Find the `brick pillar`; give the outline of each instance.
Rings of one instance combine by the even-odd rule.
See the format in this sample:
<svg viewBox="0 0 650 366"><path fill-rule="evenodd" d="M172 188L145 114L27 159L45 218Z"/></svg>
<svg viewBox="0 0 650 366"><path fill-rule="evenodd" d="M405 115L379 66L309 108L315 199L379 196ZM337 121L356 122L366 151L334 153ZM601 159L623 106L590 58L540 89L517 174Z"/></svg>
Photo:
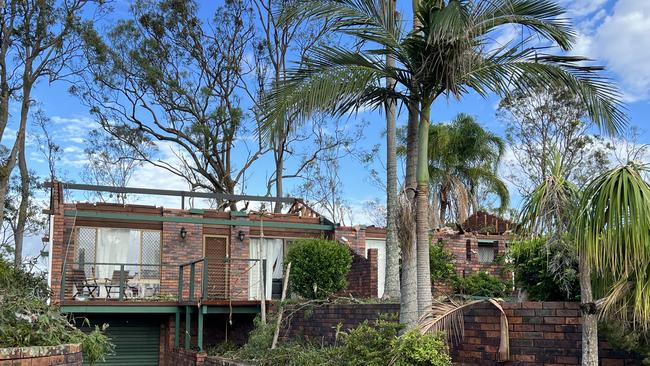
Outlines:
<svg viewBox="0 0 650 366"><path fill-rule="evenodd" d="M50 225L53 225L53 231L50 240L52 244L52 252L50 255L52 268L50 275L51 280L52 302L56 304L60 302L60 292L63 273L64 258L67 253L68 263L74 261L74 244L70 237L74 223L74 218L65 219L64 214L65 205L64 201L63 188L60 182L54 181L52 184L50 202L50 209L52 216ZM70 248L66 248L70 243Z"/></svg>
<svg viewBox="0 0 650 366"><path fill-rule="evenodd" d="M202 224L183 223L173 222L163 222L161 250L161 264L163 264L161 276L161 294L177 295L178 291L178 266L203 257L203 237ZM200 295L201 291L202 272L202 263L195 266L195 297ZM184 272L184 296L189 296L189 274L190 270L188 265ZM171 217L181 215L176 212L168 211L162 214L165 216ZM186 229L187 233L185 239L180 238L181 227Z"/></svg>
<svg viewBox="0 0 650 366"><path fill-rule="evenodd" d="M231 226L229 255L232 260L230 264L229 273L229 282L230 298L233 300L248 300L249 295L248 291L249 283L249 278L252 264L261 268L261 263L243 260L251 258L249 251L250 243L250 226L246 225ZM231 219L238 221L247 220L247 217L231 213ZM244 240L240 242L239 235L241 231L244 236Z"/></svg>
<svg viewBox="0 0 650 366"><path fill-rule="evenodd" d="M376 297L378 293L378 250L375 248L368 250L367 257L369 264L368 278L367 285L369 289L368 290L369 297Z"/></svg>

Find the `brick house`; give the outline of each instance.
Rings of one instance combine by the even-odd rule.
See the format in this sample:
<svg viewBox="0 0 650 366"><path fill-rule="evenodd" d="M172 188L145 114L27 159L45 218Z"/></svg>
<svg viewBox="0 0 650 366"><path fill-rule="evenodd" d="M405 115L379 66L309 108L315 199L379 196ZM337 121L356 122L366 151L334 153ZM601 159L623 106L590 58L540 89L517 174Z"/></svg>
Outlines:
<svg viewBox="0 0 650 366"><path fill-rule="evenodd" d="M382 296L385 256L385 230L362 226L342 227L325 219L299 199L280 198L291 207L286 213L278 214L200 209L178 209L155 206L100 203L74 203L65 201L64 191L77 190L154 194L182 197L182 208L187 197L207 197L205 193L89 186L54 182L48 185L51 189L50 208L46 211L50 216L50 251L48 279L52 292L51 302L59 305L62 312L89 319L91 325L109 323L108 331L117 347L108 363L125 364L126 360L137 365L162 364L182 348L202 349L226 340L244 342L252 325L252 319L265 307L273 306L273 300L279 297L283 275L283 259L288 247L297 239L324 237L347 244L353 255L353 265L348 278L349 285L341 294L363 297ZM268 201L269 197L239 196L230 198L245 201L258 199Z"/></svg>
<svg viewBox="0 0 650 366"><path fill-rule="evenodd" d="M457 273L462 278L478 272L484 272L512 282L512 273L503 270L503 265L498 259L505 254L511 239L511 231L514 225L509 221L485 212L479 211L472 215L457 229L446 228L435 230L432 235L432 241L443 243L445 249L453 255L453 260ZM438 283L434 285L433 292L435 296L448 294L452 292L450 284Z"/></svg>

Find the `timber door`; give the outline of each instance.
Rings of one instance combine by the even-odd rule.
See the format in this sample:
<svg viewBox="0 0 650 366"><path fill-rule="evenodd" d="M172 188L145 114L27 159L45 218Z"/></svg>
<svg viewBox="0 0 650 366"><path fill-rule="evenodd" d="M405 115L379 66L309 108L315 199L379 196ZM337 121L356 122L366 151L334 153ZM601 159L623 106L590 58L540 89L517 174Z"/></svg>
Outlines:
<svg viewBox="0 0 650 366"><path fill-rule="evenodd" d="M228 241L227 237L217 236L210 236L206 235L204 238L204 254L208 261L208 299L228 299L229 275L230 262L227 261L228 253Z"/></svg>

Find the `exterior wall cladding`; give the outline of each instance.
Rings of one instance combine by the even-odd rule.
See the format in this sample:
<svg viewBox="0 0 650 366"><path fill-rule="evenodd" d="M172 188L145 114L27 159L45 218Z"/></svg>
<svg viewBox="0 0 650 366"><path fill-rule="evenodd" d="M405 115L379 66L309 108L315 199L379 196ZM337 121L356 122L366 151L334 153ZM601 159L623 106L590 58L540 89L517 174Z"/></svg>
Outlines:
<svg viewBox="0 0 650 366"><path fill-rule="evenodd" d="M310 237L316 238L323 237L337 240L348 244L353 255L353 266L349 276L349 287L341 293L358 297L375 297L377 293L377 251L373 250L365 252L366 228L362 226L352 227L335 227L331 230L264 227L263 234L258 226L242 225L219 225L196 223L161 221L139 221L69 216L65 216L63 211L120 214L150 215L180 218L260 221L259 215L253 213L249 214L224 212L209 210L181 210L150 206L109 204L65 203L61 183L52 187L51 208L54 228L52 237L51 264L52 262L51 283L54 303L59 301L60 285L64 263L75 263L76 244L74 232L77 227L108 227L159 230L162 232L161 245L161 295L176 296L178 289L178 265L190 262L204 257L204 235L227 237L229 258L249 259L249 245L251 237L282 238L292 239ZM245 261L231 261L229 285L231 300L248 300L248 272L245 268L239 269L235 266L249 266ZM264 222L318 225L322 224L318 217L302 217L297 214L275 214L270 217L263 217ZM384 231L369 227L369 237L376 239L386 238ZM197 264L195 292L201 289L201 276L202 264ZM71 286L66 286L66 299L72 299ZM189 270L184 272L184 283L188 284ZM187 233L183 240L179 234L183 227ZM184 289L184 297L188 295L188 285ZM243 235L244 239L240 240L239 235Z"/></svg>

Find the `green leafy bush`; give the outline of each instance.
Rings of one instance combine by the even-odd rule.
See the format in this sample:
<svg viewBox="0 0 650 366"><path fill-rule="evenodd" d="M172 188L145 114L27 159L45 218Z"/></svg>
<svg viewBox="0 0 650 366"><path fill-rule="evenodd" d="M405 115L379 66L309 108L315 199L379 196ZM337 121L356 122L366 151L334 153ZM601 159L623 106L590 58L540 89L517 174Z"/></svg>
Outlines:
<svg viewBox="0 0 650 366"><path fill-rule="evenodd" d="M104 329L96 327L93 331L87 334L72 325L67 317L61 314L57 307L46 305L47 287L41 276L31 274L20 270L14 269L12 265L0 259L0 312L0 348L11 347L44 346L54 346L69 343L81 343L83 348L85 360L91 364L104 360L105 355L112 351L113 346L107 336L103 333Z"/></svg>
<svg viewBox="0 0 650 366"><path fill-rule="evenodd" d="M599 328L605 336L614 349L637 353L641 356L642 365L650 366L650 333L644 331L640 329L635 329L631 325L621 321L616 321L614 325L608 321L599 324Z"/></svg>
<svg viewBox="0 0 650 366"><path fill-rule="evenodd" d="M322 239L300 239L290 246L285 263L292 263L290 283L291 289L304 298L313 299L323 299L347 287L347 275L351 267L352 258L348 247L333 241Z"/></svg>
<svg viewBox="0 0 650 366"><path fill-rule="evenodd" d="M294 341L282 344L272 350L270 349L274 325L272 320L267 324L261 323L258 317L255 322L256 327L250 334L249 342L238 350L232 350L230 346L218 346L207 350L210 356L218 355L233 359L252 362L257 365L318 366L351 366L420 365L447 366L451 365L447 347L442 335L423 335L417 330L409 331L400 337L399 333L402 329L395 316L385 315L374 321L365 321L354 328L340 333L339 342L332 346Z"/></svg>
<svg viewBox="0 0 650 366"><path fill-rule="evenodd" d="M504 297L510 294L510 285L505 281L499 278L483 272L478 272L464 278L458 277L454 282L455 291L459 293L472 296L493 297Z"/></svg>
<svg viewBox="0 0 650 366"><path fill-rule="evenodd" d="M528 293L529 300L540 301L574 301L579 300L580 291L577 266L577 262L570 254L563 251L559 252L557 247L548 248L544 237L516 242L510 247L509 254L513 260L511 266L515 276L515 285ZM553 274L552 268L558 261L553 259L559 257L568 264L559 266L559 273Z"/></svg>
<svg viewBox="0 0 650 366"><path fill-rule="evenodd" d="M396 339L402 326L394 320L391 320L385 317L381 318L371 323L367 320L347 332L342 334L343 352L348 365L353 366L379 366L388 365L393 357L390 351L393 340Z"/></svg>
<svg viewBox="0 0 650 366"><path fill-rule="evenodd" d="M456 271L453 261L454 258L452 253L448 252L444 247L444 242L440 241L438 243L430 245L430 257L431 279L432 283L442 282L443 283L452 283L458 277Z"/></svg>
<svg viewBox="0 0 650 366"><path fill-rule="evenodd" d="M393 339L391 346L393 350L393 356L396 361L394 366L448 366L452 365L448 350L447 344L442 333L434 334L421 334L418 329L412 329L401 336L397 338Z"/></svg>

